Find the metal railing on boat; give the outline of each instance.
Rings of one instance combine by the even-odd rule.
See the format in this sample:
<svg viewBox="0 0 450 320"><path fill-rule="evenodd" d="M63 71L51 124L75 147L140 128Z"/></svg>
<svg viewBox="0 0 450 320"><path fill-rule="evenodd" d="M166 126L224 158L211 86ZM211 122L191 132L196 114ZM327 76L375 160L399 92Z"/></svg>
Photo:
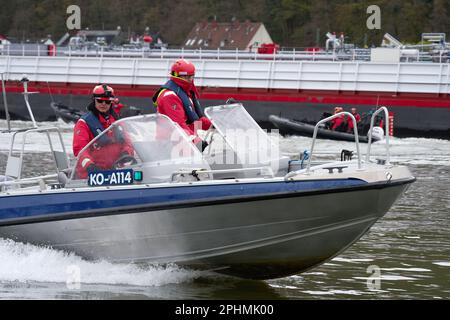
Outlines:
<svg viewBox="0 0 450 320"><path fill-rule="evenodd" d="M177 175L190 175L196 177L200 174L210 173L214 175L214 174L227 173L247 173L253 171L260 172L260 176L275 177L274 172L270 166L265 166L261 167L241 168L219 169L212 170L200 169L196 170L196 169L183 170L183 169L173 172L171 176L171 181L174 182Z"/></svg>
<svg viewBox="0 0 450 320"><path fill-rule="evenodd" d="M311 161L317 135L320 125L330 121L336 118L346 115L350 117L353 123L353 129L354 133L357 152L358 158L358 169L362 169L361 160L361 156L359 142L359 137L357 127L357 123L355 117L349 112L340 112L324 119L320 120L316 125L314 129L313 138L309 157L306 170L307 175L310 171L311 165Z"/></svg>
<svg viewBox="0 0 450 320"><path fill-rule="evenodd" d="M302 169L297 171L290 172L285 176L285 180L291 178L301 171L305 174L310 174L311 168L311 163L312 157L314 153L314 149L318 131L321 125L341 116L346 115L352 120L353 124L353 128L357 153L358 170L363 170L362 162L362 158L359 143L359 137L357 127L357 123L355 117L351 113L347 112L340 112L324 119L320 120L316 125L314 129L312 142L308 160L306 170ZM372 139L372 130L374 126L374 122L376 117L379 113L384 112L385 120L385 131L386 153L386 161L382 164L390 165L389 133L389 126L388 122L389 116L388 109L384 106L382 106L372 114L370 124L368 135L368 146L366 154L365 163L370 163L370 158ZM340 170L337 171L342 173L342 168L335 167ZM334 169L332 168L325 168L328 169Z"/></svg>
<svg viewBox="0 0 450 320"><path fill-rule="evenodd" d="M187 49L183 47L179 48L153 48L143 47L137 48L115 47L107 47L101 46L94 48L85 47L57 46L55 52L49 52L46 45L34 43L11 44L0 46L0 56L16 56L43 57L47 56L86 57L102 57L156 59L173 59L177 58L198 59L225 59L244 60L248 59L253 60L287 60L296 61L300 60L313 61L371 61L371 48L355 48L344 50L329 50L323 49L319 51L316 50L310 51L306 48L296 48L284 49L271 53L260 53L256 50L223 49L219 48L215 49ZM450 59L448 55L449 46L447 42L446 46L437 46L431 50L424 44L420 50L413 46L409 49L401 51L400 57L402 62L427 62L446 63Z"/></svg>
<svg viewBox="0 0 450 320"><path fill-rule="evenodd" d="M370 156L372 137L372 131L374 124L375 117L381 112L383 111L384 112L385 120L385 129L386 151L386 164L389 165L390 163L390 159L389 138L389 113L386 107L382 106L372 114L369 131L368 136L368 144L366 156L366 162L370 162Z"/></svg>
<svg viewBox="0 0 450 320"><path fill-rule="evenodd" d="M2 75L2 84L4 99L6 118L8 124L8 128L7 132L12 134L5 172L5 176L14 179L13 181L7 180L1 182L0 187L6 185L10 185L27 184L39 182L40 183L46 179L58 177L57 176L59 172L68 168L69 166L69 161L60 130L58 127L39 127L36 122L28 98L29 95L35 92L28 92L28 79L25 75L21 80L24 89L23 94L26 106L32 121L32 127L15 129L11 129L9 114L7 107L6 96L4 88L4 84L3 73ZM28 135L34 133L44 133L47 137L51 153L55 163L55 174L30 178L22 178L22 168L26 144ZM14 147L16 140L18 134L22 134L22 140L19 155L14 155L15 150ZM61 147L62 152L56 150L52 141L51 134L52 132L56 133Z"/></svg>

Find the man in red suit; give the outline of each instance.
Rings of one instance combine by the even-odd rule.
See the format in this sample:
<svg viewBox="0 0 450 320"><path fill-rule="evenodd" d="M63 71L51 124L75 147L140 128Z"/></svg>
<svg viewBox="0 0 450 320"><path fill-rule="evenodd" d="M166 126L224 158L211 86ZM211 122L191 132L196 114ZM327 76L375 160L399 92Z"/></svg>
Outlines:
<svg viewBox="0 0 450 320"><path fill-rule="evenodd" d="M93 90L92 101L87 108L88 112L83 115L77 122L74 128L73 143L73 152L75 156L79 157L76 170L77 178L86 178L89 171L104 170L109 170L117 160L126 155L133 155L133 149L125 140L125 134L119 130L110 130L99 138L96 142L86 149L80 155L81 150L86 146L119 118L117 114L111 106L115 98L113 89L109 86L104 84L96 86Z"/></svg>
<svg viewBox="0 0 450 320"><path fill-rule="evenodd" d="M184 59L178 59L171 67L170 80L159 89L153 97L153 103L157 108L157 112L168 116L173 121L177 123L189 136L193 136L193 142L203 149L207 146L207 143L199 138L197 134L197 129L208 130L211 126L211 121L204 115L198 99L199 94L194 84L195 67L191 62Z"/></svg>

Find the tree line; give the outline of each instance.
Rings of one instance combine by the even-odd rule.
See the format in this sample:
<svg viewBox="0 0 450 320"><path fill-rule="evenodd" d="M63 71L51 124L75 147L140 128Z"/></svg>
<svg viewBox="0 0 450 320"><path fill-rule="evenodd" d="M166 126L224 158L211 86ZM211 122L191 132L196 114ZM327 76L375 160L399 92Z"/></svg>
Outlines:
<svg viewBox="0 0 450 320"><path fill-rule="evenodd" d="M355 43L359 47L366 45L380 45L384 33L388 32L404 43L418 43L422 32L446 32L450 37L450 0L334 0L175 0L16 0L0 0L0 33L21 41L28 39L35 41L51 34L53 40L57 40L67 32L66 21L69 16L66 12L68 6L75 4L81 8L81 27L93 30L112 30L120 26L125 33L135 32L142 35L146 27L150 28L151 33L158 33L171 46L181 46L185 38L196 22L208 21L229 22L233 19L245 21L263 22L274 41L284 47L324 46L326 32L345 33L347 42ZM381 11L381 29L368 30L366 22L370 14L366 13L367 7L374 4L379 6Z"/></svg>

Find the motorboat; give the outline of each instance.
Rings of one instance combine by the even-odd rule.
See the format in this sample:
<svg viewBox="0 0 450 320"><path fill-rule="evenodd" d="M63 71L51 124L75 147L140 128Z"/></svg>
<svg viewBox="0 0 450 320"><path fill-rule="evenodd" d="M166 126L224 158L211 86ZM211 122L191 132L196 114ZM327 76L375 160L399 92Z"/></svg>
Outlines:
<svg viewBox="0 0 450 320"><path fill-rule="evenodd" d="M207 107L204 112L214 125L203 137L210 143L203 153L178 125L162 114L149 114L125 118L117 121L88 144L74 160L69 159L57 127L36 127L12 133L5 174L0 178L0 237L71 252L90 260L102 259L119 263L163 264L174 263L182 267L208 270L248 279L271 279L299 273L324 263L342 252L365 234L376 221L382 217L415 179L407 167L390 163L388 139L385 159L371 159L370 144L364 160L356 137L357 159L317 164L312 160L317 133L313 136L309 160L304 166L280 152L276 137L263 131L240 103ZM27 171L24 156L29 135L40 134L48 138L53 167L46 175L33 176ZM111 167L83 173L80 167L87 157L99 164L103 157L111 157L111 152L96 152L105 143L101 137L120 136L119 142L133 153L119 158Z"/></svg>
<svg viewBox="0 0 450 320"><path fill-rule="evenodd" d="M57 119L61 119L62 120L66 123L76 123L81 117L81 116L85 113L80 110L72 107L67 106L60 102L51 102L50 106L53 110Z"/></svg>
<svg viewBox="0 0 450 320"><path fill-rule="evenodd" d="M310 137L314 131L315 125L310 124L305 122L286 118L271 114L269 117L269 121L279 129L281 134L290 135L297 135ZM351 132L344 132L332 130L325 126L321 126L318 130L318 138L334 140L349 141L354 141L356 136ZM384 132L382 128L378 126L372 127L372 141L375 142L380 140L384 138ZM369 139L367 133L364 135L359 135L359 142L363 143L367 143Z"/></svg>

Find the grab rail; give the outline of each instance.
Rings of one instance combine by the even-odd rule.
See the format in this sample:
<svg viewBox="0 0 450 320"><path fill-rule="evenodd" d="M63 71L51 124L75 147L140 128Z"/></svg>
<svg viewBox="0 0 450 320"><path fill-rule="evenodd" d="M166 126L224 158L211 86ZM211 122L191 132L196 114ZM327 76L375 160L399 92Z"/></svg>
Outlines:
<svg viewBox="0 0 450 320"><path fill-rule="evenodd" d="M59 175L55 174L50 174L52 175L36 176L38 177L27 178L16 180L12 180L0 181L0 192L2 192L9 191L4 187L19 185L19 186L24 185L33 185L38 183L41 184L45 185L45 180L50 179L57 179Z"/></svg>
<svg viewBox="0 0 450 320"><path fill-rule="evenodd" d="M196 169L184 169L178 170L172 173L171 177L171 181L173 182L176 175L183 174L192 174L194 175L202 173L210 173L214 174L221 173L245 172L254 171L260 171L261 175L274 177L274 174L270 166L262 166L264 167L242 168L219 169L218 170Z"/></svg>
<svg viewBox="0 0 450 320"><path fill-rule="evenodd" d="M366 156L366 162L368 163L370 158L370 154L372 137L372 131L374 124L375 116L379 114L380 112L384 111L385 119L385 129L386 151L386 164L388 165L390 164L390 160L389 139L389 115L388 111L386 107L382 106L372 114L370 125L370 128L368 134L368 146Z"/></svg>
<svg viewBox="0 0 450 320"><path fill-rule="evenodd" d="M358 169L362 169L361 162L361 157L359 143L359 139L357 127L357 123L355 118L351 113L347 112L340 112L324 119L320 120L316 125L314 129L312 145L311 146L310 154L307 165L306 174L308 174L310 170L312 156L319 126L324 123L328 122L334 119L343 115L345 115L349 116L352 120L353 124L353 128L355 139L356 146L358 157Z"/></svg>

